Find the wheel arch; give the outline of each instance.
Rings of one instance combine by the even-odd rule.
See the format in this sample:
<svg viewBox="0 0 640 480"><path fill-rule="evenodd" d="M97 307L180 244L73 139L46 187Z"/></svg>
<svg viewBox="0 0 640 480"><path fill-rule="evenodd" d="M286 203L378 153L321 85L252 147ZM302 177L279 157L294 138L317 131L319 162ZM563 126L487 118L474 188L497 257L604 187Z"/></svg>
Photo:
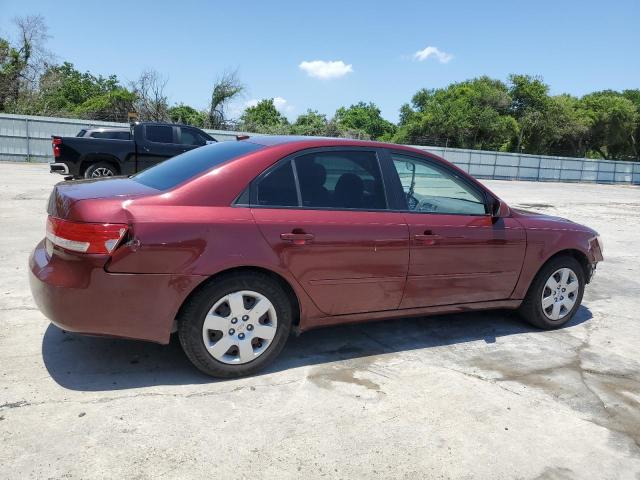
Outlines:
<svg viewBox="0 0 640 480"><path fill-rule="evenodd" d="M185 297L180 306L177 313L176 318L180 318L183 307L197 292L214 282L219 281L229 276L246 273L259 273L268 276L274 280L282 287L290 302L293 314L293 325L297 327L300 323L301 311L300 301L294 289L289 282L280 274L263 267L253 266L240 266L226 269L209 276L206 280L201 282Z"/></svg>
<svg viewBox="0 0 640 480"><path fill-rule="evenodd" d="M578 261L582 267L584 274L588 284L589 276L590 272L589 268L590 264L588 256L582 251L578 249L570 248L561 250L553 254L549 257L542 264L536 273L536 276L540 270L547 264L554 259L563 256L568 256L572 257Z"/></svg>

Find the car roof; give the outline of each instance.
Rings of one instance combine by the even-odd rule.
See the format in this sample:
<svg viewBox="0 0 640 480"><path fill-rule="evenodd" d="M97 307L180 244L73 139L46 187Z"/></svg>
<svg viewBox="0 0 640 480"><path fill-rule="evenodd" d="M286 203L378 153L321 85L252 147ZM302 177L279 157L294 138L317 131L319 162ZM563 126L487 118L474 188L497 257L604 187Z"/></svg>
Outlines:
<svg viewBox="0 0 640 480"><path fill-rule="evenodd" d="M433 159L444 160L436 155L423 149L405 145L399 144L357 139L313 136L259 135L257 136L240 136L238 141L245 141L267 147L288 146L294 149L301 149L327 147L357 147L382 148L416 154L429 157Z"/></svg>
<svg viewBox="0 0 640 480"><path fill-rule="evenodd" d="M400 145L374 141L344 138L313 136L262 135L254 136L240 137L239 141L245 141L265 146L273 146L289 144L300 144L307 148L311 148L315 146L363 146L391 148L417 150L412 148Z"/></svg>

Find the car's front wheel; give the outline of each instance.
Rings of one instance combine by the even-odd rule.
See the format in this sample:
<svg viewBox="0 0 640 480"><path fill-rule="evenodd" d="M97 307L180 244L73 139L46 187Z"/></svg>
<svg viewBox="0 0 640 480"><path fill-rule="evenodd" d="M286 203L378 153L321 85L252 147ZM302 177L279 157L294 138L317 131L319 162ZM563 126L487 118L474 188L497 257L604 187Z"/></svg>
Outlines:
<svg viewBox="0 0 640 480"><path fill-rule="evenodd" d="M280 285L268 275L256 272L227 275L211 282L200 289L184 304L178 319L178 331L181 344L187 356L196 367L206 374L217 377L230 378L253 374L274 360L283 348L289 335L292 322L292 311L289 299Z"/></svg>
<svg viewBox="0 0 640 480"><path fill-rule="evenodd" d="M526 297L520 309L521 314L525 320L537 327L545 329L552 329L557 328L565 324L573 318L582 301L586 279L583 267L576 259L570 256L559 256L546 263L536 276L530 287Z"/></svg>

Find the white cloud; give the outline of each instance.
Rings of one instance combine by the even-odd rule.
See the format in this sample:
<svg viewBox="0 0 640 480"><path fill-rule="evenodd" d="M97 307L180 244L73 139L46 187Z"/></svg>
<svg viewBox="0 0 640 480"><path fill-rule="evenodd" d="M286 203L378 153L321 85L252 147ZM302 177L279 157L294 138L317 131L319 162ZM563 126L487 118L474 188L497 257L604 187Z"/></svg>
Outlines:
<svg viewBox="0 0 640 480"><path fill-rule="evenodd" d="M274 97L273 102L276 109L282 113L286 114L289 113L294 110L294 106L290 105L286 99L282 97L276 96L278 97Z"/></svg>
<svg viewBox="0 0 640 480"><path fill-rule="evenodd" d="M354 71L351 64L345 64L342 60L332 61L314 60L316 61L304 61L299 64L299 68L307 73L311 77L322 79L332 79L342 77Z"/></svg>
<svg viewBox="0 0 640 480"><path fill-rule="evenodd" d="M244 105L245 105L245 108L253 107L257 105L259 102L259 100L257 99L251 99L247 101L246 101Z"/></svg>
<svg viewBox="0 0 640 480"><path fill-rule="evenodd" d="M417 51L413 56L414 60L423 61L430 57L434 57L441 63L448 63L453 57L453 55L440 50L436 47L432 46L428 46L422 50Z"/></svg>

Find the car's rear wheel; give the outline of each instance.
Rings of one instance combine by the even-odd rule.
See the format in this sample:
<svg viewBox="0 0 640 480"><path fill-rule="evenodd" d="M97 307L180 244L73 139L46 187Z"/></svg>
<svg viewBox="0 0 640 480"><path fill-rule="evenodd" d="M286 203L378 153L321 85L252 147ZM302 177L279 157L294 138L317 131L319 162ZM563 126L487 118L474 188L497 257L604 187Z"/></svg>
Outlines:
<svg viewBox="0 0 640 480"><path fill-rule="evenodd" d="M111 177L117 175L115 168L110 164L106 162L100 162L95 164L90 165L86 170L84 174L84 178L94 178Z"/></svg>
<svg viewBox="0 0 640 480"><path fill-rule="evenodd" d="M280 285L269 276L258 272L226 275L202 287L186 302L180 312L178 330L180 341L187 356L196 367L206 374L217 377L228 378L250 375L263 368L276 358L284 346L289 335L292 321L292 310L288 297Z"/></svg>
<svg viewBox="0 0 640 480"><path fill-rule="evenodd" d="M547 262L536 276L530 287L526 297L520 309L521 314L525 320L537 327L545 329L552 329L560 327L572 319L581 304L586 280L585 274L581 265L575 258L568 256L559 256Z"/></svg>

